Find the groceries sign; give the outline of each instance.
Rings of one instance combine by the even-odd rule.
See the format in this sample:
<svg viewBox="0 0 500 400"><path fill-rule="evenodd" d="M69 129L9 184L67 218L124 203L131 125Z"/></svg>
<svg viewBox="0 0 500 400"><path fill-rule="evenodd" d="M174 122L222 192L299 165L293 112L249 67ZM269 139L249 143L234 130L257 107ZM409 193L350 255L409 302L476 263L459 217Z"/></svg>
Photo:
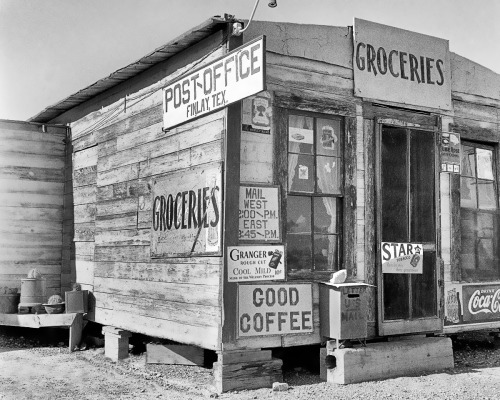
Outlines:
<svg viewBox="0 0 500 400"><path fill-rule="evenodd" d="M150 248L152 257L166 257L221 254L222 201L222 165L218 163L211 163L203 166L181 171L154 178L152 192L153 192L151 209L152 215Z"/></svg>
<svg viewBox="0 0 500 400"><path fill-rule="evenodd" d="M449 44L447 40L375 23L360 19L354 19L354 47L353 60L355 95L361 97L419 106L449 110L451 106L451 72L450 67Z"/></svg>
<svg viewBox="0 0 500 400"><path fill-rule="evenodd" d="M164 129L168 129L200 116L204 115L259 92L265 89L265 37L262 36L238 48L219 59L180 78L163 89Z"/></svg>

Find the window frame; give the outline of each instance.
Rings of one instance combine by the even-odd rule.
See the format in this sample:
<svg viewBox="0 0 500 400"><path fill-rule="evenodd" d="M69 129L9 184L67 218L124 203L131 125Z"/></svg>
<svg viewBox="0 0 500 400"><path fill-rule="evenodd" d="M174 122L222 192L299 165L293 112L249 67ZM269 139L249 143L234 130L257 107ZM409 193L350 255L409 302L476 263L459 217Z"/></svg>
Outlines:
<svg viewBox="0 0 500 400"><path fill-rule="evenodd" d="M345 169L344 138L346 130L346 119L344 116L303 111L299 110L288 110L284 119L286 127L285 131L286 143L285 165L287 166L286 187L285 191L287 204L284 214L284 230L286 239L288 243L288 235L299 235L294 233L289 233L287 226L288 218L288 197L304 197L310 199L310 229L309 233L310 243L310 257L311 263L310 268L303 268L291 270L290 266L287 262L287 274L288 278L303 278L307 274L312 274L313 278L324 279L332 273L342 268L344 252L344 212L345 182L344 169ZM313 175L314 187L312 192L291 190L289 181L288 170L289 154L305 154L307 153L294 152L290 151L289 129L290 127L290 116L299 116L308 117L313 119L313 150L310 154L313 158ZM314 227L314 220L315 216L314 205L314 199L325 197L335 199L336 209L337 229L337 233L327 233L315 232ZM338 155L334 155L330 156L318 153L317 148L317 140L318 120L332 120L338 122L340 129L338 136L338 142L339 148ZM315 235L335 236L337 244L336 269L321 270L315 269ZM318 164L318 157L327 157L337 160L338 164L338 193L324 193L318 192L317 172ZM287 247L287 258L288 256L288 245Z"/></svg>
<svg viewBox="0 0 500 400"><path fill-rule="evenodd" d="M476 225L479 215L484 214L496 215L498 217L494 221L493 231L500 232L500 205L498 189L499 189L498 180L499 175L498 154L498 144L489 142L484 142L466 139L462 138L460 142L461 148L461 153L464 145L474 148L475 167L474 176L463 175L465 168L461 164L460 181L460 188L459 207L460 222L462 222L462 209L474 216ZM500 265L495 266L495 261L492 261L493 268L489 269L479 269L479 248L478 240L479 236L477 232L475 233L474 256L474 268L464 268L463 254L464 243L462 226L460 226L460 243L459 260L461 281L466 282L481 282L496 281L500 279ZM493 182L495 205L496 209L481 209L479 205L479 192L477 189L480 180ZM478 177L477 153L477 149L482 149L491 151L492 157L492 169L493 179L490 180ZM462 178L473 178L476 186L475 197L476 207L466 207L462 206ZM496 259L500 259L500 242L498 239L492 243L497 247L493 250L496 255ZM493 238L498 237L498 235L493 234ZM463 154L460 155L462 160Z"/></svg>

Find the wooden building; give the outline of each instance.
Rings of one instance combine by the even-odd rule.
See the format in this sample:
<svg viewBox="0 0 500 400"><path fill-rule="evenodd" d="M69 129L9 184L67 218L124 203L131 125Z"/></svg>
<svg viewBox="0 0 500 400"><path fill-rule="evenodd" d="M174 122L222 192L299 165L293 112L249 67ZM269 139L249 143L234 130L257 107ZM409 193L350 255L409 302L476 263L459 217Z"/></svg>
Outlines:
<svg viewBox="0 0 500 400"><path fill-rule="evenodd" d="M333 272L346 268L349 281L374 285L366 291L368 338L427 333L453 333L470 329L500 329L499 203L500 75L449 51L448 41L356 19L353 28L254 21L241 37L232 35L232 20L214 17L139 60L37 114L29 123L66 132L66 177L63 194L60 172L53 190L60 194L56 208L62 259L46 270L65 292L75 280L95 295L95 307L88 318L104 325L215 350L220 357L215 367L219 390L268 386L280 376L281 361L272 358L270 349L323 343L320 329L320 282L328 282ZM1 280L24 273L11 258L0 264ZM2 159L2 179L32 179L10 164ZM37 237L51 245L55 237L42 232ZM23 217L19 217L19 235L33 235L24 230ZM9 247L12 235L2 235L2 247ZM49 134L39 146L51 147ZM41 197L50 186L39 185ZM1 136L10 138L9 128Z"/></svg>

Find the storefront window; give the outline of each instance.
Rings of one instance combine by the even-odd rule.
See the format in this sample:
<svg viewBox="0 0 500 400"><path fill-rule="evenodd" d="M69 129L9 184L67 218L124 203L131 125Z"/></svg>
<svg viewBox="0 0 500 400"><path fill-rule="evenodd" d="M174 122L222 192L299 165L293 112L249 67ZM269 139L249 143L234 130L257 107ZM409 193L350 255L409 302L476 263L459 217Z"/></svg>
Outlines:
<svg viewBox="0 0 500 400"><path fill-rule="evenodd" d="M289 270L337 270L339 265L340 222L341 180L341 161L340 140L342 136L342 125L340 119L330 119L299 115L290 115L288 123L288 186L287 209L287 264Z"/></svg>
<svg viewBox="0 0 500 400"><path fill-rule="evenodd" d="M497 187L495 177L495 160L493 147L470 142L462 142L461 150L462 154L461 194L461 260L462 278L466 281L488 281L500 278L498 229L499 225L499 215L497 195Z"/></svg>

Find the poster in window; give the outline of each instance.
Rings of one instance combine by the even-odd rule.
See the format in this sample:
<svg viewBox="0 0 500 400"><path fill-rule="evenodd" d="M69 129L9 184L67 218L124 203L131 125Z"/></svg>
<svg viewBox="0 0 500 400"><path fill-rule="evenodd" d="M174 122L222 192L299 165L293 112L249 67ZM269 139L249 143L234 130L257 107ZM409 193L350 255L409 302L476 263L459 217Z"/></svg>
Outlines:
<svg viewBox="0 0 500 400"><path fill-rule="evenodd" d="M442 132L441 135L441 172L447 172L456 174L460 174L460 166L461 162L460 151L460 135L457 133L446 132Z"/></svg>

